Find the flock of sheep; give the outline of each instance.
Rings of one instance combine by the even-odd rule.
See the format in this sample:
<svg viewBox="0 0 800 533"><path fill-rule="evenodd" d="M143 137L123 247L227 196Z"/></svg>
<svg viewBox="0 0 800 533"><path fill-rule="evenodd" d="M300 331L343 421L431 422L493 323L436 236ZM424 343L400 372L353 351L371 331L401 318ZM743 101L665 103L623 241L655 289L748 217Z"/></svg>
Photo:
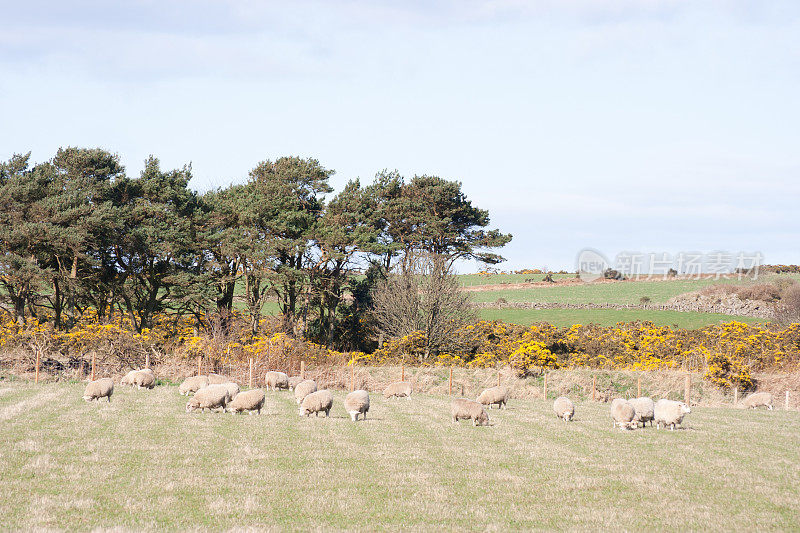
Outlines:
<svg viewBox="0 0 800 533"><path fill-rule="evenodd" d="M242 391L236 383L223 375L212 374L187 377L178 388L181 395L192 396L186 405L186 412L216 410L238 413L244 412L260 414L265 402L265 392L261 388ZM692 411L684 402L661 399L655 402L650 398L641 397L628 400L617 397L611 404L610 413L613 428L634 429L655 421L657 429L668 426L672 430L681 425L685 415ZM291 377L282 372L270 371L265 374L266 390L292 390L299 409L299 414L306 417L324 412L327 418L330 414L334 400L331 392L325 389L319 390L315 381L297 376ZM500 386L485 389L475 401L464 398L454 399L451 403L451 417L454 424L461 420L472 420L474 425L489 425L489 417L485 409L495 406L505 409L508 398L508 388ZM369 393L365 390L355 390L345 397L344 408L355 422L360 416L365 419L370 406ZM86 402L106 398L110 403L114 388L113 380L108 377L89 382L83 396ZM150 368L128 372L121 380L119 384L151 389L155 386L155 376ZM771 410L773 406L773 397L769 392L753 393L741 402L740 407L753 409L764 406ZM561 396L554 401L553 409L557 417L567 422L574 420L575 407L571 399ZM411 398L413 390L412 383L405 381L391 383L383 392L384 398L401 397Z"/></svg>

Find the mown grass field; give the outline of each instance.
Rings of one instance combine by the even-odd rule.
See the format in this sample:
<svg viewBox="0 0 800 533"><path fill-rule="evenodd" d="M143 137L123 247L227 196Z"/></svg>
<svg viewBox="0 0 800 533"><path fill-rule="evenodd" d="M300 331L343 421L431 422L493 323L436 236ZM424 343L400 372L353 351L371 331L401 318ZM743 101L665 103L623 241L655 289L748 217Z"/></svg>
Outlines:
<svg viewBox="0 0 800 533"><path fill-rule="evenodd" d="M552 416L549 401L512 400L507 411L491 411L493 426L474 428L466 422L455 425L449 420L448 398L420 395L410 400L385 401L374 393L368 421L353 424L342 408L343 393L337 393L331 419L300 419L289 393L270 393L262 416L184 413L185 400L174 387L159 387L152 391L118 390L111 403L85 404L81 398L83 383L32 385L19 381L0 383L0 511L4 529L60 528L84 530L116 526L128 529L220 529L244 526L273 527L278 529L463 530L507 529L800 530L800 449L797 445L800 417L796 411L755 411L697 408L686 420L687 429L671 432L648 429L626 432L610 429L607 404L578 403L576 421L568 425Z"/></svg>
<svg viewBox="0 0 800 533"><path fill-rule="evenodd" d="M478 314L480 318L487 320L498 320L515 324L528 325L540 322L546 322L559 327L567 327L577 324L588 324L592 323L607 326L612 326L619 322L629 322L639 320L646 320L660 326L671 326L676 325L681 328L696 329L709 325L734 321L752 324L765 323L765 319L711 313L689 312L683 312L667 310L650 310L628 309L619 310L609 309L522 309L505 308L501 309L479 309Z"/></svg>

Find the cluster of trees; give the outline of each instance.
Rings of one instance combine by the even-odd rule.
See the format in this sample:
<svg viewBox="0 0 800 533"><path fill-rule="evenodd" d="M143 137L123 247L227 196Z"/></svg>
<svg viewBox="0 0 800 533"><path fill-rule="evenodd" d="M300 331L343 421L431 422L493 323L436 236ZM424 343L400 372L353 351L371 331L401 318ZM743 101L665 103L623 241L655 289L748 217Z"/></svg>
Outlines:
<svg viewBox="0 0 800 533"><path fill-rule="evenodd" d="M344 349L360 349L370 336L364 329L372 304L373 286L385 284L390 271L412 272L414 258L421 252L437 257L438 271L444 272L461 257L494 264L504 259L492 251L510 241L511 236L488 228L489 213L472 205L456 182L425 175L406 180L396 172L380 172L369 186L353 179L335 196L328 181L334 173L312 158L285 157L261 162L250 171L247 182L200 194L190 189L191 167L163 171L157 158L149 157L139 177L127 176L118 156L103 149L61 148L50 161L33 165L29 153L15 155L0 165L0 294L2 309L23 325L28 317L52 320L56 328L69 329L79 315L92 308L101 318L117 313L126 313L139 331L150 327L158 313L194 314L202 321L213 315L227 328L235 302L244 309L252 332L257 332L265 302L276 299L287 328L322 343Z"/></svg>

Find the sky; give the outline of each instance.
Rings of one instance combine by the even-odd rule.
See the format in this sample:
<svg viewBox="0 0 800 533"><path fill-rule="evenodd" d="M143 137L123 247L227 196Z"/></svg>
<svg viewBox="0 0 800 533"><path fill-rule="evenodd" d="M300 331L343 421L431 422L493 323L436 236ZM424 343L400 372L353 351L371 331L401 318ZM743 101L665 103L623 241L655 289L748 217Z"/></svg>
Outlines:
<svg viewBox="0 0 800 533"><path fill-rule="evenodd" d="M258 162L286 155L313 157L336 172L331 183L338 191L351 178L367 183L382 169L397 169L404 177L427 174L460 181L472 204L490 211L491 225L515 237L501 252L507 259L500 269L544 268L574 270L578 253L589 246L612 259L619 254L700 252L761 253L767 264L800 264L800 179L800 1L529 0L256 2L244 0L70 1L0 1L5 21L0 37L0 160L31 150L33 161L46 161L62 146L102 147L119 155L129 175L138 175L148 154L159 157L165 169L192 163L192 188L201 191L243 182ZM479 265L461 264L461 271L474 271Z"/></svg>

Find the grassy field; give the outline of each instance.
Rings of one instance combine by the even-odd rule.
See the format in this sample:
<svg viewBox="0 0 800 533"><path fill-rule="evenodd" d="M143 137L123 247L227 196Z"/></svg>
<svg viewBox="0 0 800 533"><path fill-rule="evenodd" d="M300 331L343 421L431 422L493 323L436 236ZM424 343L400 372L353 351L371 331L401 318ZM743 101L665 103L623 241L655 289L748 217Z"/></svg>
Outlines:
<svg viewBox="0 0 800 533"><path fill-rule="evenodd" d="M637 320L645 320L652 321L655 325L677 326L682 328L695 329L714 324L735 321L752 324L765 323L765 319L711 313L627 309L622 310L606 309L519 309L506 308L502 309L479 309L478 314L480 318L487 320L499 320L510 323L528 325L539 322L546 322L559 327L566 327L575 324L596 324L610 326L620 322L629 322Z"/></svg>
<svg viewBox="0 0 800 533"><path fill-rule="evenodd" d="M687 429L673 432L648 429L626 432L610 429L607 404L578 403L576 421L568 425L552 416L549 401L511 400L508 410L490 412L494 426L474 428L466 422L451 424L447 398L421 395L409 400L385 401L374 393L368 421L352 424L341 406L342 393L337 393L331 419L300 419L289 393L269 393L265 412L260 416L184 413L185 400L174 387L159 387L152 391L119 390L111 403L87 404L81 400L82 383L35 385L20 381L0 383L0 418L3 452L0 458L0 509L4 529L121 527L129 529L216 529L250 526L295 530L321 529L420 530L550 529L743 530L800 530L800 447L796 446L800 423L798 412L697 408L686 420Z"/></svg>

